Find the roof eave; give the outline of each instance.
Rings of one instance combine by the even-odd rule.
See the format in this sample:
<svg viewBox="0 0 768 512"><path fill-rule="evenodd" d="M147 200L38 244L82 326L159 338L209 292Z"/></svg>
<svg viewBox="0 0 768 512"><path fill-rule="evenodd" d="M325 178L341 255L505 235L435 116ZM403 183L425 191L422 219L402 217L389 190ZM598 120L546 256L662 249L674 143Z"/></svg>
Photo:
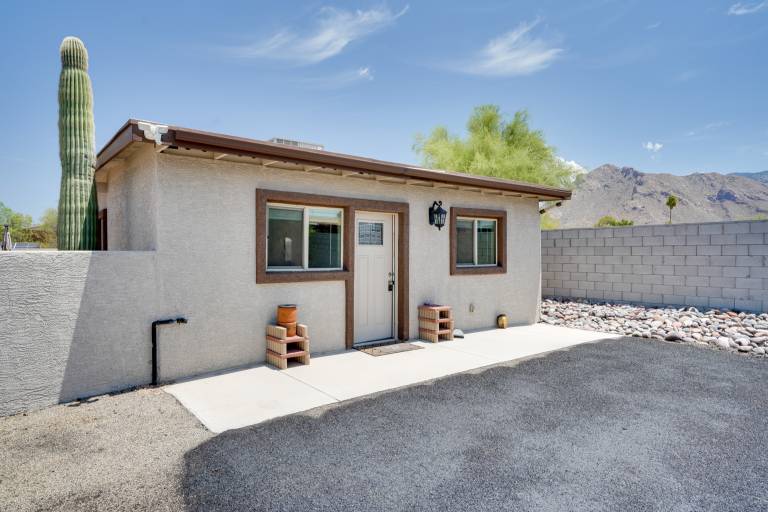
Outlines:
<svg viewBox="0 0 768 512"><path fill-rule="evenodd" d="M162 136L163 143L170 146L185 147L215 152L282 160L303 164L328 167L351 171L360 171L381 175L423 180L455 185L531 195L543 200L566 200L571 198L571 190L509 180L447 171L436 170L324 151L293 147L274 143L178 127L169 126L168 132ZM150 142L138 128L138 121L130 118L97 155L97 171L134 142Z"/></svg>

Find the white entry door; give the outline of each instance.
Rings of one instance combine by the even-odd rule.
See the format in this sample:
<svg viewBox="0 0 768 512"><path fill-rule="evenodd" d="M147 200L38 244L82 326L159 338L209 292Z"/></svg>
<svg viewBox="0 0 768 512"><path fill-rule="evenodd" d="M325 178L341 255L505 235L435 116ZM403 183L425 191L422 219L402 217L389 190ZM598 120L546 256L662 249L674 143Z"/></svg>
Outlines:
<svg viewBox="0 0 768 512"><path fill-rule="evenodd" d="M390 214L357 212L355 228L355 261L354 274L355 286L354 313L355 318L354 339L355 344L393 338L394 329L393 324L396 286L395 275L394 240L394 215Z"/></svg>

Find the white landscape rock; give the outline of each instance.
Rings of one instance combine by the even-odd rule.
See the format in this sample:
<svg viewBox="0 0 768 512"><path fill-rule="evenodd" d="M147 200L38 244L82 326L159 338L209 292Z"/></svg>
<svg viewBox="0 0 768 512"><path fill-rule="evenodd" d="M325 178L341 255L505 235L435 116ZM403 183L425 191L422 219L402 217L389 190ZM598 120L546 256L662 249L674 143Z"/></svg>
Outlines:
<svg viewBox="0 0 768 512"><path fill-rule="evenodd" d="M544 299L541 306L541 321L550 324L630 336L648 338L680 343L687 343L756 356L765 357L768 352L768 313L759 314L718 310L701 311L696 308L656 308L624 304L590 303L586 301Z"/></svg>

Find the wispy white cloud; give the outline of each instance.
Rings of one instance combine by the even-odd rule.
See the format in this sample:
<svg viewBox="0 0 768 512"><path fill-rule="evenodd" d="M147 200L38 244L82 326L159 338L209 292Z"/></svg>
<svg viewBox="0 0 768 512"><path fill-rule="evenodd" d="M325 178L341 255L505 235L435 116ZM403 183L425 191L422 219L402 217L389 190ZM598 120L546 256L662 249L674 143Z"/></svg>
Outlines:
<svg viewBox="0 0 768 512"><path fill-rule="evenodd" d="M733 15L738 16L752 14L760 11L768 7L768 1L760 1L762 2L746 3L738 2L730 6L727 12L728 15Z"/></svg>
<svg viewBox="0 0 768 512"><path fill-rule="evenodd" d="M649 141L643 144L642 147L652 153L658 153L664 146L662 143Z"/></svg>
<svg viewBox="0 0 768 512"><path fill-rule="evenodd" d="M232 48L232 53L243 58L264 58L291 61L306 64L319 62L339 54L352 42L363 38L389 26L408 11L409 5L395 13L385 6L368 10L347 11L330 7L321 8L315 27L306 33L298 34L292 29L286 28L279 31L267 39L256 43Z"/></svg>
<svg viewBox="0 0 768 512"><path fill-rule="evenodd" d="M730 125L730 121L715 121L706 124L702 126L686 132L686 136L690 137L694 137L699 136L707 132L710 132Z"/></svg>
<svg viewBox="0 0 768 512"><path fill-rule="evenodd" d="M472 74L490 76L510 76L531 74L542 70L550 66L564 50L553 43L542 38L534 36L532 32L541 21L537 20L522 23L512 30L492 40L469 61L458 63L453 67L457 70Z"/></svg>
<svg viewBox="0 0 768 512"><path fill-rule="evenodd" d="M368 67L364 67L356 69L344 71L326 76L307 78L299 81L304 85L310 88L319 89L339 89L361 83L373 81L374 77L372 70Z"/></svg>
<svg viewBox="0 0 768 512"><path fill-rule="evenodd" d="M646 26L646 30L654 30L658 28L662 25L662 22L661 21L657 21Z"/></svg>

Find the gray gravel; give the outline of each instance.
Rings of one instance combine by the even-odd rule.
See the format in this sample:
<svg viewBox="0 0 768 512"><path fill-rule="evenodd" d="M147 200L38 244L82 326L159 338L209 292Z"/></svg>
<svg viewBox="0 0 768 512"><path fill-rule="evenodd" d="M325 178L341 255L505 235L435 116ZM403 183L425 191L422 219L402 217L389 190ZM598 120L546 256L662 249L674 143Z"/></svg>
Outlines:
<svg viewBox="0 0 768 512"><path fill-rule="evenodd" d="M331 408L319 418L297 415L217 436L186 455L185 491L189 511L231 510L436 510L747 510L768 509L766 430L768 410L764 385L768 367L764 361L688 346L631 339L587 345L522 363L516 367L496 367L478 374L464 374Z"/></svg>
<svg viewBox="0 0 768 512"><path fill-rule="evenodd" d="M169 395L160 390L143 389L137 391L111 396L96 397L87 402L52 407L24 415L0 418L0 511L72 510L83 511L183 510L184 504L180 483L183 473L183 455L213 435L203 427Z"/></svg>
<svg viewBox="0 0 768 512"><path fill-rule="evenodd" d="M186 510L190 511L247 510L607 510L768 510L767 453L768 401L765 394L766 360L681 345L633 338L579 346L512 366L500 366L295 415L212 437L168 396L151 390L110 397L76 408L56 407L24 417L0 418L0 510Z"/></svg>

